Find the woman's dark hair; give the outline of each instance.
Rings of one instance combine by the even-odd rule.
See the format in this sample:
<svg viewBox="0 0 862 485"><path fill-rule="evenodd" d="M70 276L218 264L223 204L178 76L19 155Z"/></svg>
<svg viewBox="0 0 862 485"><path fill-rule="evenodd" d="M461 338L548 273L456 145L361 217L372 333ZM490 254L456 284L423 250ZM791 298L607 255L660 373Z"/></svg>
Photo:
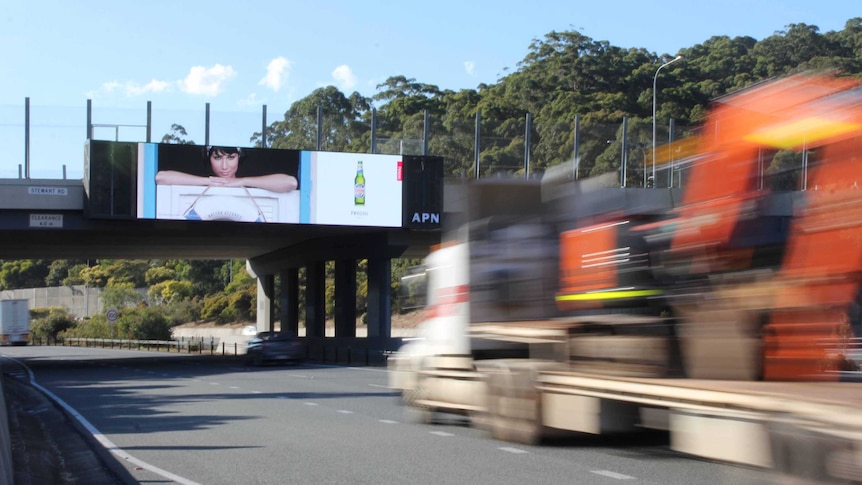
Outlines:
<svg viewBox="0 0 862 485"><path fill-rule="evenodd" d="M241 161L244 156L243 149L238 147L213 146L209 146L206 150L206 158L208 162L213 153L219 152L225 154L238 154Z"/></svg>

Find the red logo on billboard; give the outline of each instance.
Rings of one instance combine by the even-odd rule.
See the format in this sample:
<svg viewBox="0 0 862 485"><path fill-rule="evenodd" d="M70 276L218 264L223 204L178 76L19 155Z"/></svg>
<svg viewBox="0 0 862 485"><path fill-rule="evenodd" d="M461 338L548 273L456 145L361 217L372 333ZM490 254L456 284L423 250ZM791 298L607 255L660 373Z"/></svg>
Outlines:
<svg viewBox="0 0 862 485"><path fill-rule="evenodd" d="M398 161L397 164L397 181L402 181L403 161Z"/></svg>

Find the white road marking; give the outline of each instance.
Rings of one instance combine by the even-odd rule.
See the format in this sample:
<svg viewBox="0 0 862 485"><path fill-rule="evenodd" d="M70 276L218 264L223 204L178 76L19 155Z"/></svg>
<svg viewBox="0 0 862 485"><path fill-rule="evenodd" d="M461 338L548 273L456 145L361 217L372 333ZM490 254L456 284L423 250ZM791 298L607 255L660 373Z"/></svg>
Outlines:
<svg viewBox="0 0 862 485"><path fill-rule="evenodd" d="M255 390L250 392L253 394L262 394L262 391L259 391Z"/></svg>
<svg viewBox="0 0 862 485"><path fill-rule="evenodd" d="M127 461L182 485L202 485L197 482L190 480L157 467L134 457L123 450L111 441L96 428L83 416L63 400L46 388L36 382L35 376L30 368L15 359L9 359L25 367L30 376L31 384L37 388L63 408L73 417L78 420L81 425L90 432L97 441L109 451L113 453L123 460Z"/></svg>
<svg viewBox="0 0 862 485"><path fill-rule="evenodd" d="M308 406L318 406L318 404L313 402L305 402L304 404Z"/></svg>
<svg viewBox="0 0 862 485"><path fill-rule="evenodd" d="M529 453L528 451L516 448L508 447L500 447L499 450L515 454L520 454Z"/></svg>
<svg viewBox="0 0 862 485"><path fill-rule="evenodd" d="M340 413L345 414L353 414L353 411L347 410L339 410L336 412Z"/></svg>
<svg viewBox="0 0 862 485"><path fill-rule="evenodd" d="M592 473L620 480L626 480L635 479L635 477L610 471L604 470L595 470L590 472Z"/></svg>
<svg viewBox="0 0 862 485"><path fill-rule="evenodd" d="M219 385L219 383L217 382L209 382L210 385Z"/></svg>
<svg viewBox="0 0 862 485"><path fill-rule="evenodd" d="M390 389L389 387L385 385L373 384L368 384L369 386L379 388Z"/></svg>
<svg viewBox="0 0 862 485"><path fill-rule="evenodd" d="M454 434L446 432L438 431L433 431L429 433L432 434L439 436L446 437L454 436Z"/></svg>
<svg viewBox="0 0 862 485"><path fill-rule="evenodd" d="M237 390L241 388L237 386L229 386L229 389Z"/></svg>
<svg viewBox="0 0 862 485"><path fill-rule="evenodd" d="M398 424L398 421L383 419L382 418L379 422L387 424Z"/></svg>

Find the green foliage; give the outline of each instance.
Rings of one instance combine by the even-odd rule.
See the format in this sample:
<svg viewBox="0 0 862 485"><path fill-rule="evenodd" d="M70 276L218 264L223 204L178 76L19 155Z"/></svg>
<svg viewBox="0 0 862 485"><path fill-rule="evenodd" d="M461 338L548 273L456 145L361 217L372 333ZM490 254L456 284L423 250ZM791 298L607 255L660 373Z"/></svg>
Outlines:
<svg viewBox="0 0 862 485"><path fill-rule="evenodd" d="M169 280L176 280L176 272L173 268L164 266L153 266L146 270L144 278L147 285L154 285Z"/></svg>
<svg viewBox="0 0 862 485"><path fill-rule="evenodd" d="M76 264L68 269L66 277L62 280L60 284L67 286L80 285L84 285L85 281L82 276L82 272L88 267L87 264Z"/></svg>
<svg viewBox="0 0 862 485"><path fill-rule="evenodd" d="M33 338L40 339L56 339L59 334L75 326L75 319L63 308L54 307L50 308L34 309L30 311L31 317L31 333Z"/></svg>
<svg viewBox="0 0 862 485"><path fill-rule="evenodd" d="M77 275L80 271L79 267L86 267L85 261L81 260L58 259L51 262L49 266L49 270L48 274L45 278L45 286L56 286L65 285L68 280L73 284L82 284L75 281L73 283L73 273Z"/></svg>
<svg viewBox="0 0 862 485"><path fill-rule="evenodd" d="M76 322L77 324L58 334L59 338L117 338L116 330L115 326L107 323L104 315L96 315L91 318Z"/></svg>
<svg viewBox="0 0 862 485"><path fill-rule="evenodd" d="M131 307L139 305L143 299L141 295L137 292L131 283L119 283L106 288L101 295L104 308L110 308L112 307L120 309L127 307Z"/></svg>
<svg viewBox="0 0 862 485"><path fill-rule="evenodd" d="M44 285L45 278L49 273L48 261L44 260L4 260L0 266L0 289L9 290L24 288L40 287Z"/></svg>
<svg viewBox="0 0 862 485"><path fill-rule="evenodd" d="M220 320L222 313L230 304L228 296L220 292L219 294L211 295L204 298L201 310L201 319L208 321L215 321L218 323L227 323L224 321Z"/></svg>
<svg viewBox="0 0 862 485"><path fill-rule="evenodd" d="M174 301L169 302L159 308L172 325L179 325L185 323L197 321L201 319L202 300L197 297Z"/></svg>
<svg viewBox="0 0 862 485"><path fill-rule="evenodd" d="M193 297L194 288L192 283L188 281L166 280L168 281L162 281L151 286L148 291L148 299L151 304L156 305L162 305L167 303L180 301Z"/></svg>
<svg viewBox="0 0 862 485"><path fill-rule="evenodd" d="M171 338L170 323L163 313L157 309L150 307L137 307L123 310L116 325L118 334L120 338L136 339L141 340L168 340Z"/></svg>

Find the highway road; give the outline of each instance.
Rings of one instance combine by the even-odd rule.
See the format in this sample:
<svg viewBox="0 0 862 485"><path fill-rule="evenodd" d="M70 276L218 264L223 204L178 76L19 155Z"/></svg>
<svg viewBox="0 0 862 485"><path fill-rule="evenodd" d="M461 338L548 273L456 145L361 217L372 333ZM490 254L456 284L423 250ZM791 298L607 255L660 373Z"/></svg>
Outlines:
<svg viewBox="0 0 862 485"><path fill-rule="evenodd" d="M418 424L387 387L386 369L308 365L281 367L247 368L236 361L215 357L205 358L137 351L56 347L3 347L0 356L23 363L32 370L36 382L82 416L142 483L227 484L494 484L611 484L621 482L665 484L697 484L773 483L766 476L754 470L687 458L671 451L661 435L611 440L588 437L536 447L497 442L479 430L468 427L459 417L446 417L433 425Z"/></svg>

